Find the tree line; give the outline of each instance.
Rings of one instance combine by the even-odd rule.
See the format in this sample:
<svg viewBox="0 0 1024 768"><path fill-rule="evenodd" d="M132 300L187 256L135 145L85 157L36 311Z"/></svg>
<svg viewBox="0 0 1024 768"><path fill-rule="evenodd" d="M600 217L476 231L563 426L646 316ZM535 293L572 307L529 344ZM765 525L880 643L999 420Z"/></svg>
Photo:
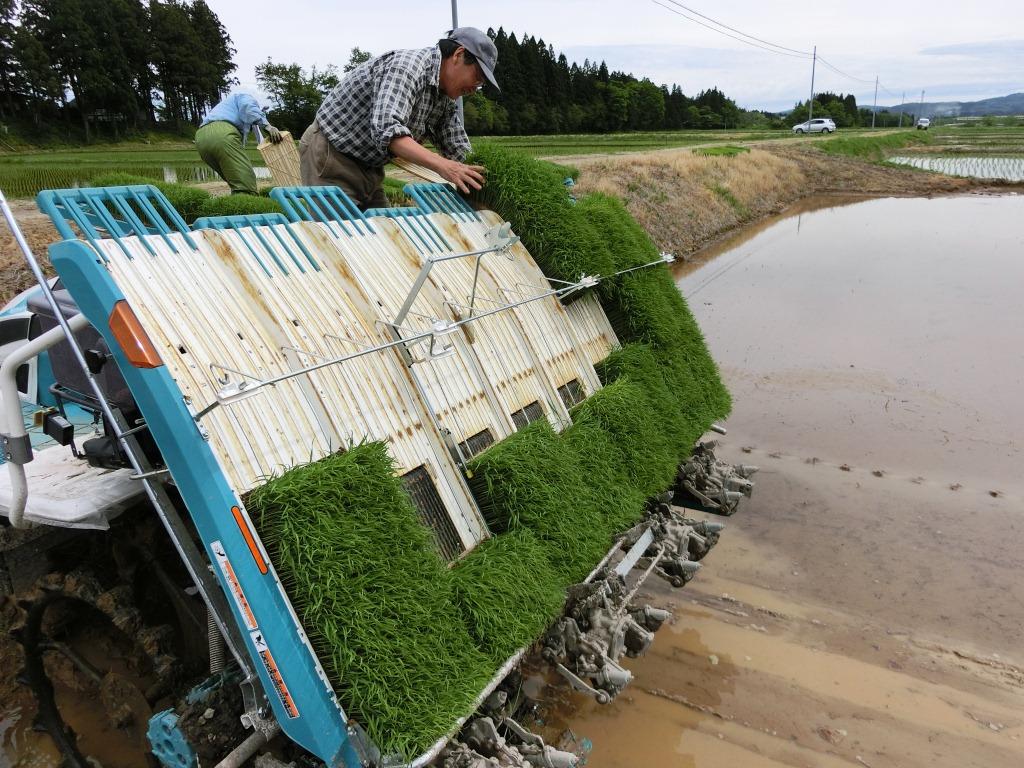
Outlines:
<svg viewBox="0 0 1024 768"><path fill-rule="evenodd" d="M56 121L79 123L87 143L98 133L117 138L124 130L138 131L164 121L182 126L198 123L204 113L231 87L234 69L232 40L206 0L0 0L0 120L26 122L37 130Z"/></svg>
<svg viewBox="0 0 1024 768"><path fill-rule="evenodd" d="M524 35L521 40L505 31L488 29L499 53L496 72L500 93L489 86L463 100L467 131L472 135L518 135L560 133L760 127L783 127L779 118L768 113L744 110L717 88L708 88L689 98L679 85L655 85L651 80L608 69L604 62L571 63L542 39ZM297 64L280 64L268 60L257 67L257 80L276 106L270 118L293 132L302 132L311 121L322 99L341 77L335 67L307 72ZM347 71L370 56L368 52L355 48L343 70Z"/></svg>

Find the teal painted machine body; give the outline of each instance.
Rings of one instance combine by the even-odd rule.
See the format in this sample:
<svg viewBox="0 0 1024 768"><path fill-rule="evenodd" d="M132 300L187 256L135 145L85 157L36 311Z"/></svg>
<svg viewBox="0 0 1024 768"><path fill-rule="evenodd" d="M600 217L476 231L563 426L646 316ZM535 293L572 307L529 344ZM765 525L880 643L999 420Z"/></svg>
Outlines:
<svg viewBox="0 0 1024 768"><path fill-rule="evenodd" d="M253 532L240 499L234 493L173 378L164 366L148 369L131 366L108 325L112 310L125 297L111 277L101 250L75 238L50 246L50 261L81 310L106 341L140 409L202 540L202 545L224 592L275 716L288 737L333 767L356 768L363 765L350 727L258 538L255 542L268 567L264 574L231 510L236 506ZM180 219L161 217L166 201L154 187L132 187L42 192L39 197L39 206L53 217L63 235L75 237L67 222L71 219L89 242L100 238L117 240L130 234L158 234L176 248L168 235L180 232L188 248L188 230ZM122 215L113 221L108 208L117 209ZM137 212L146 211L149 221L144 223Z"/></svg>

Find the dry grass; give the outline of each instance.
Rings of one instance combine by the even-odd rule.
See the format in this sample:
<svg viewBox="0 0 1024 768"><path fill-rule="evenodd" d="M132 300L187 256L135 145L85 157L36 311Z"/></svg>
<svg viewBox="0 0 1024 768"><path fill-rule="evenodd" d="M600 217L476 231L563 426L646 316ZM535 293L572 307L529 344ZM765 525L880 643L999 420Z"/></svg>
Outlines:
<svg viewBox="0 0 1024 768"><path fill-rule="evenodd" d="M582 164L578 192L599 191L622 198L630 212L663 250L679 254L691 252L720 234L745 222L779 210L804 194L806 179L798 163L758 149L735 156L699 156L686 151L632 155L627 158L604 158Z"/></svg>

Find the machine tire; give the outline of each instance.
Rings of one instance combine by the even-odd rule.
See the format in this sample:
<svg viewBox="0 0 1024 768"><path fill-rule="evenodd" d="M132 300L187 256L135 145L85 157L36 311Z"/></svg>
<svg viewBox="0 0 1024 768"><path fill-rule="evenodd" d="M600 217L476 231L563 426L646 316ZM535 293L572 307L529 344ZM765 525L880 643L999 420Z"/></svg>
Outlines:
<svg viewBox="0 0 1024 768"><path fill-rule="evenodd" d="M46 669L44 654L53 651L52 641L47 633L46 618L51 609L60 608L104 625L107 632L132 651L132 655L146 667L148 677L154 677L162 683L174 677L178 666L177 659L165 649L170 627L145 627L139 612L130 602L131 590L120 587L104 591L98 581L89 575L80 572L71 574L53 574L41 580L32 594L17 601L24 614L24 620L10 632L23 649L25 664L16 679L31 690L37 702L36 729L48 733L61 754L66 768L93 768L93 764L79 749L75 732L65 721L57 703L54 686ZM109 681L124 686L125 677L109 670L97 684L97 703L104 699L104 689ZM162 686L154 686L145 691L136 687L136 701L146 704L158 695ZM143 733L147 723L136 723Z"/></svg>

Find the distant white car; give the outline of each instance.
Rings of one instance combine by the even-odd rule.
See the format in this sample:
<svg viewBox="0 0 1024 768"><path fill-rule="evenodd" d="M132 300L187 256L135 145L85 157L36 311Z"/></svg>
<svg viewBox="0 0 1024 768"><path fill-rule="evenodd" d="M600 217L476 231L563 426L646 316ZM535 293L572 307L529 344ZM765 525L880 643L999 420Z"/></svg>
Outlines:
<svg viewBox="0 0 1024 768"><path fill-rule="evenodd" d="M930 119L926 118L920 118L915 125L918 130L928 130L930 123Z"/></svg>
<svg viewBox="0 0 1024 768"><path fill-rule="evenodd" d="M836 126L833 120L829 118L815 118L792 127L793 132L798 134L811 133L830 133L835 132Z"/></svg>

